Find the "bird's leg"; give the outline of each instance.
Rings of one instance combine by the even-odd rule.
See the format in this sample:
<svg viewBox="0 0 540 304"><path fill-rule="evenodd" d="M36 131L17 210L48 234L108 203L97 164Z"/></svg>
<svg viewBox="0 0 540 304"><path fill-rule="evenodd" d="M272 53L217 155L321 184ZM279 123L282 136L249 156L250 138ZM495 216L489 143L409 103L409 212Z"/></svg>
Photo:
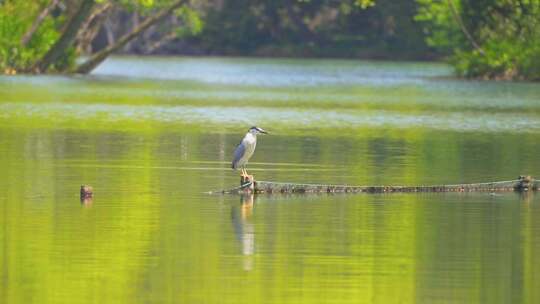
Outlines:
<svg viewBox="0 0 540 304"><path fill-rule="evenodd" d="M249 182L249 176L248 176L246 171L245 168L242 167L241 172L241 184L246 184L244 183Z"/></svg>
<svg viewBox="0 0 540 304"><path fill-rule="evenodd" d="M248 181L253 181L253 175L249 175L247 171L248 170L244 170L245 174L245 179L250 180Z"/></svg>

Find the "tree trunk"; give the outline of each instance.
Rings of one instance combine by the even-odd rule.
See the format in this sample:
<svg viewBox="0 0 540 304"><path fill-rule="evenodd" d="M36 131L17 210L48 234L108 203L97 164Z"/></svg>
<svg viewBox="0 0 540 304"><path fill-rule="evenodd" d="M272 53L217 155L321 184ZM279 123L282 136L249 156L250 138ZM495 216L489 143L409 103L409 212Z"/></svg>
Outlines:
<svg viewBox="0 0 540 304"><path fill-rule="evenodd" d="M447 0L451 13L453 17L460 27L461 30L471 44L480 54L484 55L485 53L484 51L476 41L469 31L467 29L457 10L452 1L453 0Z"/></svg>
<svg viewBox="0 0 540 304"><path fill-rule="evenodd" d="M130 30L136 29L139 25L140 23L139 16L138 12L133 12L133 13L130 19L131 19L131 25ZM127 53L128 53L133 50L132 49L133 40L129 41L131 42L126 43L126 45L122 48L122 52ZM143 39L145 38L143 34Z"/></svg>
<svg viewBox="0 0 540 304"><path fill-rule="evenodd" d="M22 46L26 46L33 36L34 34L45 19L49 14L51 10L52 10L58 5L59 1L60 0L51 0L51 2L45 8L37 17L30 28L23 36L21 40L21 44Z"/></svg>
<svg viewBox="0 0 540 304"><path fill-rule="evenodd" d="M113 29L113 25L110 21L110 18L107 18L104 23L104 28L107 40L107 46L113 44L115 40L115 37Z"/></svg>
<svg viewBox="0 0 540 304"><path fill-rule="evenodd" d="M308 42L318 43L322 42L321 41L320 37L310 29L304 21L301 15L299 15L294 11L293 4L291 3L286 2L286 7L287 15L291 20L294 25L300 32L302 36L308 39Z"/></svg>
<svg viewBox="0 0 540 304"><path fill-rule="evenodd" d="M129 33L124 35L116 41L116 43L96 53L92 56L85 62L76 68L74 72L77 73L86 74L90 72L108 57L112 53L116 51L126 45L127 43L135 38L144 31L153 25L170 15L176 9L182 6L187 0L177 0L167 8L164 9L155 15L147 18L136 28Z"/></svg>
<svg viewBox="0 0 540 304"><path fill-rule="evenodd" d="M95 37L98 33L107 15L108 10L113 6L110 2L106 2L100 7L95 10L87 19L78 32L75 41L77 48L77 53L91 53L91 44Z"/></svg>
<svg viewBox="0 0 540 304"><path fill-rule="evenodd" d="M162 46L166 43L173 40L178 37L178 34L173 29L173 31L163 36L157 41L152 44L144 50L145 55L146 54L150 54L161 47Z"/></svg>
<svg viewBox="0 0 540 304"><path fill-rule="evenodd" d="M72 45L80 28L92 11L92 9L95 4L94 0L83 0L79 8L71 18L60 38L56 42L40 61L39 61L34 65L33 69L38 72L46 72L48 68L64 55L65 50Z"/></svg>

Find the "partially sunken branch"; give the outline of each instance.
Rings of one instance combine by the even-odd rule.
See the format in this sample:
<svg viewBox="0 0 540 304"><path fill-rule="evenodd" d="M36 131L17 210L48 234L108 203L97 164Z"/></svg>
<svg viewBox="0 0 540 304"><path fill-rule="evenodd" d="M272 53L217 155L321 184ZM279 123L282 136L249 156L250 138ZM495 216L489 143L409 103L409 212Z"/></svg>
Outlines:
<svg viewBox="0 0 540 304"><path fill-rule="evenodd" d="M436 192L509 192L514 191L524 193L530 191L538 191L540 186L540 182L532 177L527 175L525 176L520 176L515 180L488 182L465 184L438 185L398 186L359 186L341 185L319 184L305 184L263 181L257 181L251 176L241 180L241 186L232 189L220 191L224 194L262 193L269 194L294 194L317 193L401 193Z"/></svg>
<svg viewBox="0 0 540 304"><path fill-rule="evenodd" d="M88 60L76 68L74 72L77 73L86 74L90 72L108 57L112 53L120 49L147 29L153 25L159 22L167 17L180 7L186 3L186 0L178 0L163 10L145 20L137 27L117 40L115 43L100 51L91 56Z"/></svg>

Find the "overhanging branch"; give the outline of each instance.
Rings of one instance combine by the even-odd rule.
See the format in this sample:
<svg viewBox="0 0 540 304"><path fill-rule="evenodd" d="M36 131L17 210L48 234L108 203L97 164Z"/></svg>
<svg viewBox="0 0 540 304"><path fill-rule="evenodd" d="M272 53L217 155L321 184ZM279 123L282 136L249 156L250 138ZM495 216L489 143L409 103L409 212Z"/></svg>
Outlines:
<svg viewBox="0 0 540 304"><path fill-rule="evenodd" d="M109 46L93 55L85 62L77 67L74 71L75 73L86 74L90 72L108 57L112 53L120 49L147 29L171 14L177 9L186 3L188 0L177 0L168 7L162 10L155 15L149 17L145 20L137 27L117 40L114 44Z"/></svg>

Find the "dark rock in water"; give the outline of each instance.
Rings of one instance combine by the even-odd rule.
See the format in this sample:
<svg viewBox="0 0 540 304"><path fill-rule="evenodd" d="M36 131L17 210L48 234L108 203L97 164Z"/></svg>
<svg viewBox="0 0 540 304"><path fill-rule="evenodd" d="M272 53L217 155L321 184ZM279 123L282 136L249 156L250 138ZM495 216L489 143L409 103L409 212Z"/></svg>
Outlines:
<svg viewBox="0 0 540 304"><path fill-rule="evenodd" d="M84 199L88 198L92 198L93 196L93 189L91 186L87 185L81 185L80 192L80 196L81 200Z"/></svg>

